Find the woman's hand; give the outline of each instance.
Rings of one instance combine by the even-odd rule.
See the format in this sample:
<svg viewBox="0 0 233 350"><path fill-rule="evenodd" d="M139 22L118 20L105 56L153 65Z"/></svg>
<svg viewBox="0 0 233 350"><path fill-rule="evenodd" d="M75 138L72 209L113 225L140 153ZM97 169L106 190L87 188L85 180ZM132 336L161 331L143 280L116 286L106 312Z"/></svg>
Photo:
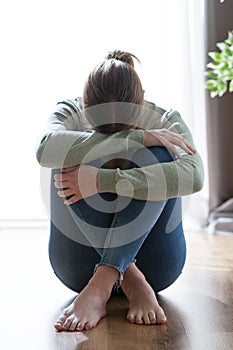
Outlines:
<svg viewBox="0 0 233 350"><path fill-rule="evenodd" d="M188 154L192 154L191 155L196 153L196 151L181 135L171 131L167 129L153 129L151 130L145 130L144 133L144 144L146 147L157 146L163 146L165 147L174 153L179 159L183 157L177 149L176 146L178 146L182 149Z"/></svg>
<svg viewBox="0 0 233 350"><path fill-rule="evenodd" d="M76 166L68 168L61 169L61 174L56 174L54 177L55 183L54 181L54 186L59 190L57 193L59 197L64 198L71 197L64 200L64 204L69 205L74 203L84 198L94 195L98 193L97 184L97 178L98 170L96 167L87 165L79 165L81 166Z"/></svg>

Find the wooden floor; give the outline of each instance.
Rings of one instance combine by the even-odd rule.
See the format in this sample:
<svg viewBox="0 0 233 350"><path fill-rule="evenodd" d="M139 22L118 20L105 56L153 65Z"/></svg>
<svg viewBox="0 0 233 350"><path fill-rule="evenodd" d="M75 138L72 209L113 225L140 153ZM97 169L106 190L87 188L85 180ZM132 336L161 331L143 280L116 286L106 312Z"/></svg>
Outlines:
<svg viewBox="0 0 233 350"><path fill-rule="evenodd" d="M60 308L64 307L75 295L61 284L54 276L48 260L47 251L48 229L28 229L0 229L0 276L1 280L0 289L0 349L9 350L74 350L78 349L87 350L111 350L118 349L129 350L133 349L148 350L164 349L181 350L232 350L233 346L233 237L228 237L209 235L205 233L197 233L187 232L188 257L186 266L182 275L175 284L160 294L159 300L166 312L168 320L167 325L157 326L138 326L129 324L125 319L127 308L127 300L121 297L117 297L111 300L108 305L108 315L94 330L77 333L56 333L53 329L52 324Z"/></svg>

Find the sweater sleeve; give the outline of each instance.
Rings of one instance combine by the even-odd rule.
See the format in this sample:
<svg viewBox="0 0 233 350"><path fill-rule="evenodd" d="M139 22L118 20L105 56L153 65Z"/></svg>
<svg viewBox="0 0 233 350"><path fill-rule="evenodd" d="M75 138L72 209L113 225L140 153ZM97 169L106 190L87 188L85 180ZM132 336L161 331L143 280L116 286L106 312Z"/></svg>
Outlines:
<svg viewBox="0 0 233 350"><path fill-rule="evenodd" d="M129 151L131 149L139 148L143 147L144 139L144 130L131 130L118 132L109 136L93 131L86 131L85 124L82 119L82 112L75 100L66 100L57 104L54 112L50 115L47 128L40 139L36 149L36 156L38 161L41 166L51 168L62 168L69 167L83 163L88 163L99 158L107 156L112 154Z"/></svg>
<svg viewBox="0 0 233 350"><path fill-rule="evenodd" d="M192 194L201 190L203 186L204 176L203 164L199 154L189 155L183 152L182 159L175 159L171 162L154 164L143 167L125 170L115 169L117 170L100 169L98 176L99 192L109 192L118 193L119 195L128 196L141 200L146 200L157 201ZM160 128L166 128L181 135L194 147L193 139L189 129L177 111L171 111L165 113L161 119L160 124Z"/></svg>
<svg viewBox="0 0 233 350"><path fill-rule="evenodd" d="M42 136L37 148L36 153L37 159L41 166L51 168L57 168L68 167L84 163L88 163L99 158L110 155L131 150L142 148L144 143L144 130L136 130L122 131L109 136L92 131L85 131L84 125L81 119L81 109L78 108L76 101L70 100L59 103L49 119L48 128ZM199 154L192 155L188 155L183 152L183 156L181 160L176 159L170 163L153 164L143 167L125 170L115 169L100 169L98 174L98 186L99 192L110 192L143 200L150 200L154 201L191 194L202 189L204 177L203 165ZM172 111L168 112L156 109L158 113L158 117L154 118L154 105L146 110L150 113L143 119L141 127L144 129L165 128L180 134L193 146L194 145L191 133L177 111Z"/></svg>

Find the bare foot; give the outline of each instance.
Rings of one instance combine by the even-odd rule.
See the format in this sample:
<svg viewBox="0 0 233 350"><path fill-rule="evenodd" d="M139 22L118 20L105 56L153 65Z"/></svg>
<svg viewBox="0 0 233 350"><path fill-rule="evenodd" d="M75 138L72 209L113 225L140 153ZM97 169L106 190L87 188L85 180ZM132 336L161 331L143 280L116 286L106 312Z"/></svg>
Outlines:
<svg viewBox="0 0 233 350"><path fill-rule="evenodd" d="M121 286L129 301L129 310L127 316L127 320L131 323L135 323L139 325L143 324L147 325L156 324L164 324L166 321L166 317L163 310L158 303L156 296L153 290L149 284L146 280L144 276L138 269L135 264L131 264L125 273L124 279Z"/></svg>
<svg viewBox="0 0 233 350"><path fill-rule="evenodd" d="M105 306L107 301L99 294L99 290L88 285L67 308L64 309L60 315L54 326L58 331L80 331L84 329L90 329L96 326L101 319L106 315Z"/></svg>
<svg viewBox="0 0 233 350"><path fill-rule="evenodd" d="M83 290L76 298L68 307L64 309L58 318L54 326L57 331L77 331L88 330L95 327L98 323L106 314L106 304L111 294L112 287L119 275L119 273L116 269L106 266L100 266L97 270L88 284Z"/></svg>

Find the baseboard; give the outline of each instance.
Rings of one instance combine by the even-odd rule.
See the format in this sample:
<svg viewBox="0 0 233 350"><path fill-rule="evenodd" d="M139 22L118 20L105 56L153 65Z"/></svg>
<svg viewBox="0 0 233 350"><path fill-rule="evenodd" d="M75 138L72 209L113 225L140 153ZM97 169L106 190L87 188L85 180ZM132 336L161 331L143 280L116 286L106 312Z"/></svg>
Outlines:
<svg viewBox="0 0 233 350"><path fill-rule="evenodd" d="M45 219L11 219L7 220L0 220L0 229L13 228L48 228L49 226L49 220Z"/></svg>
<svg viewBox="0 0 233 350"><path fill-rule="evenodd" d="M210 222L208 226L208 230L210 233L217 234L225 235L229 236L233 236L233 220L232 218L220 217Z"/></svg>

